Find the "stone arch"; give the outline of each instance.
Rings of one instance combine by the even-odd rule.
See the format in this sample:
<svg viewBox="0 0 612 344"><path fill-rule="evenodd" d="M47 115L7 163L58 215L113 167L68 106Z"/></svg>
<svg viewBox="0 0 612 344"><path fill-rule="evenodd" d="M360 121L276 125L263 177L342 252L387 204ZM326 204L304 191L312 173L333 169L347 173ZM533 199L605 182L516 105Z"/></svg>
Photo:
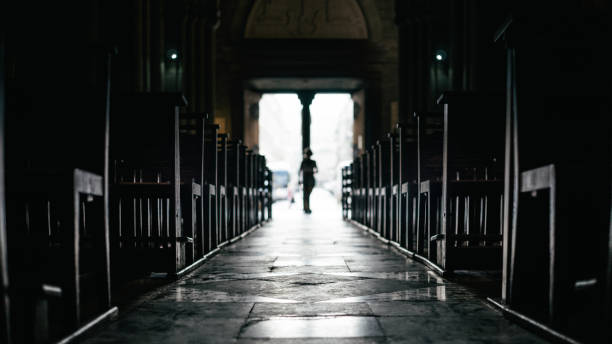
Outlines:
<svg viewBox="0 0 612 344"><path fill-rule="evenodd" d="M246 20L243 38L271 39L368 39L368 23L360 5L356 0L311 0L307 2L303 0L256 0L253 5Z"/></svg>

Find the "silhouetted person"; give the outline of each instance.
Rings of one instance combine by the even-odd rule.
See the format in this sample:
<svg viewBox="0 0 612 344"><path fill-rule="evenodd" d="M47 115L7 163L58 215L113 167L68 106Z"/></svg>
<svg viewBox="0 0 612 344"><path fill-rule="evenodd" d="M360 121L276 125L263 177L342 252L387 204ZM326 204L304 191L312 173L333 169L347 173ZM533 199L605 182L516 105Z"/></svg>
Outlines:
<svg viewBox="0 0 612 344"><path fill-rule="evenodd" d="M302 176L303 192L303 202L304 212L308 214L311 213L309 198L312 191L315 185L315 181L314 174L317 173L317 167L316 162L310 158L313 154L309 147L304 150L304 158L301 163L299 172Z"/></svg>

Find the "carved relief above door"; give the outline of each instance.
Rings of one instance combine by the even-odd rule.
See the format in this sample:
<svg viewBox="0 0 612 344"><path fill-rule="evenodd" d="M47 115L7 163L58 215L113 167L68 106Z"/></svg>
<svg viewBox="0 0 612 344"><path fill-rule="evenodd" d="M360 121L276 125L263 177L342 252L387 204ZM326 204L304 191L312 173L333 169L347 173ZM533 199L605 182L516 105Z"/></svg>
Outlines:
<svg viewBox="0 0 612 344"><path fill-rule="evenodd" d="M368 39L368 31L366 21L359 4L354 0L256 0L248 17L245 32L245 38L276 39Z"/></svg>

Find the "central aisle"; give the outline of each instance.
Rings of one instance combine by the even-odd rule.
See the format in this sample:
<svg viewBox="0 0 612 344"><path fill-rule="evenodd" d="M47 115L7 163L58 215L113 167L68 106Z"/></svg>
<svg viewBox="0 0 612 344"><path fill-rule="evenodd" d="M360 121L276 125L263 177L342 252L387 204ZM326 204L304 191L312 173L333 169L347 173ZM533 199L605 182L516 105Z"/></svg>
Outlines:
<svg viewBox="0 0 612 344"><path fill-rule="evenodd" d="M539 338L511 323L463 287L440 278L423 266L394 252L368 234L343 222L336 201L322 191L317 190L313 195L313 215L301 214L299 202L289 208L285 201L275 205L274 220L245 239L225 248L209 262L185 278L161 289L155 296L129 311L121 313L118 319L93 334L85 343L490 343L541 343Z"/></svg>

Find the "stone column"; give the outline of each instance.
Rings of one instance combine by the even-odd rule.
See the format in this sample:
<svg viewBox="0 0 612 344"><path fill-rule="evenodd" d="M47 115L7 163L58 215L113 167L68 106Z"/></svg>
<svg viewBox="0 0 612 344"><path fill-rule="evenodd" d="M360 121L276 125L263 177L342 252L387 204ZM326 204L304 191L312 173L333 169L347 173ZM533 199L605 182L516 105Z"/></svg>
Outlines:
<svg viewBox="0 0 612 344"><path fill-rule="evenodd" d="M303 91L298 93L298 96L303 107L302 108L302 149L310 147L310 127L311 121L310 110L309 108L316 93L312 91Z"/></svg>

